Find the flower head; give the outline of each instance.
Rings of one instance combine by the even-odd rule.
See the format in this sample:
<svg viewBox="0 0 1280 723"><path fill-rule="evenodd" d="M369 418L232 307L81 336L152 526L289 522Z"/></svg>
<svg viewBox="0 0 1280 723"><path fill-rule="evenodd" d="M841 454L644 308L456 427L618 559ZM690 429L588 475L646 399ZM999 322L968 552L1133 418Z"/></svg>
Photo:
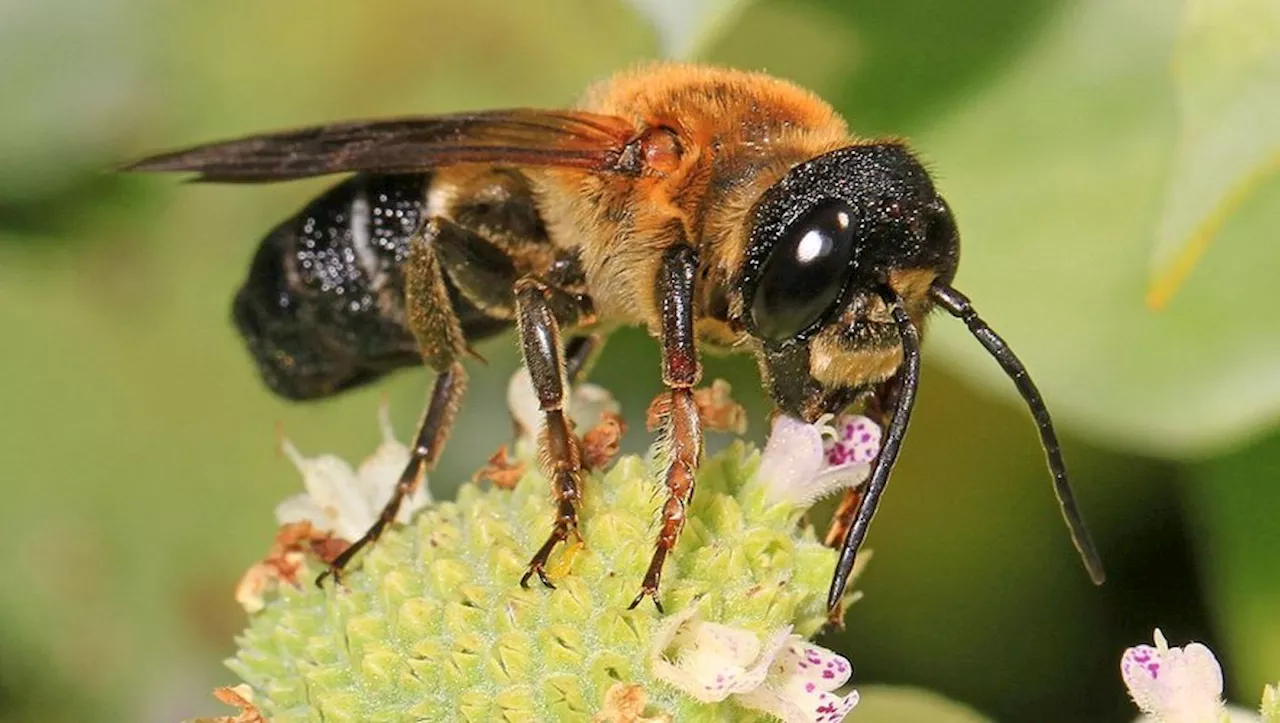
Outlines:
<svg viewBox="0 0 1280 723"><path fill-rule="evenodd" d="M859 486L869 475L870 465L879 451L881 430L871 419L860 415L844 415L833 419L831 424L808 424L780 413L775 419L761 461L759 477L767 486L767 496L774 501L791 503L798 507L807 507L817 500L843 488Z"/></svg>
<svg viewBox="0 0 1280 723"><path fill-rule="evenodd" d="M756 453L740 440L703 461L681 544L664 571L662 596L669 618L646 606L628 609L651 558L651 529L662 502L661 487L642 458L624 455L607 471L596 468L584 473L585 494L579 512L583 544L562 546L550 559L556 588L522 588L517 581L553 522L556 511L545 480L534 464L507 488L469 483L460 487L456 502L427 503L409 523L390 528L336 586L257 584L250 624L230 665L252 689L255 704L272 720L323 718L337 720L401 719L687 721L835 721L857 701L833 692L848 680L849 662L804 642L829 621L824 597L835 556L792 511L765 498ZM393 484L400 463L388 464L388 480L361 481L369 462L357 472L333 457L305 458L295 450L290 454L303 471L308 494L281 510L282 515L356 532L378 507L364 492ZM330 542L312 531L285 550L283 580L310 578ZM674 669L697 686L666 684ZM528 444L517 446L517 459L528 463L534 450ZM650 665L656 646L668 667Z"/></svg>
<svg viewBox="0 0 1280 723"><path fill-rule="evenodd" d="M807 642L793 633L790 625L777 628L763 639L747 629L699 620L696 603L667 619L655 637L651 651L651 664L655 677L703 702L719 702L731 697L738 705L772 715L787 723L839 723L856 705L859 699L856 690L842 697L832 692L848 682L853 668L843 656Z"/></svg>

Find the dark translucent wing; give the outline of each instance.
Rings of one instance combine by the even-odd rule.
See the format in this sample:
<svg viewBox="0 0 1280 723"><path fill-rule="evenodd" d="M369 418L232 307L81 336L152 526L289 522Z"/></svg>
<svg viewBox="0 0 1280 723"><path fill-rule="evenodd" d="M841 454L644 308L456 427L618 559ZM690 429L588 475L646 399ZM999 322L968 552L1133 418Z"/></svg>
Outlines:
<svg viewBox="0 0 1280 723"><path fill-rule="evenodd" d="M190 172L198 174L194 180L206 182L268 182L347 172L412 173L450 165L469 163L576 168L603 172L616 170L624 148L636 133L634 126L621 118L575 111L516 109L475 113L350 122L259 135L157 155L125 167L127 171L162 172Z"/></svg>

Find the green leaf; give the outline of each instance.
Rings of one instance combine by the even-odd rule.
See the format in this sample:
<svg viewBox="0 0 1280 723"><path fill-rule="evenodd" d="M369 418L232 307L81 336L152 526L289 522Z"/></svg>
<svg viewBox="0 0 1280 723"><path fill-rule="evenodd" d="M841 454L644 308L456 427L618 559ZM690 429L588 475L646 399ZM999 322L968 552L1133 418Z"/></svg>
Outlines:
<svg viewBox="0 0 1280 723"><path fill-rule="evenodd" d="M664 55L669 58L688 59L710 42L737 17L739 13L747 4L747 0L629 0L630 4L654 26Z"/></svg>
<svg viewBox="0 0 1280 723"><path fill-rule="evenodd" d="M989 719L966 707L930 692L907 687L883 685L859 686L860 701L850 719L866 723L913 721L928 721L932 723L985 723Z"/></svg>
<svg viewBox="0 0 1280 723"><path fill-rule="evenodd" d="M1175 161L1152 260L1153 273L1148 301L1155 308L1163 307L1183 282L1234 211L1280 167L1280 4L1270 0L1189 0L1173 66L1180 123Z"/></svg>
<svg viewBox="0 0 1280 723"><path fill-rule="evenodd" d="M1280 672L1280 570L1276 557L1280 544L1280 485L1276 484L1277 461L1280 457L1280 433L1228 455L1193 467L1184 489L1184 504L1194 523L1200 558L1198 570L1206 579L1207 598L1225 645L1217 652L1224 657L1229 699L1246 705L1256 701L1264 684L1276 681Z"/></svg>
<svg viewBox="0 0 1280 723"><path fill-rule="evenodd" d="M1175 133L1174 92L1167 75L1179 18L1169 5L1138 0L1096 0L1069 6L1007 71L915 138L957 215L965 244L957 285L1026 361L1058 418L1097 440L1152 454L1179 457L1211 453L1268 426L1280 411L1280 319L1274 311L1274 271L1280 267L1280 249L1272 230L1280 226L1280 183L1265 184L1221 230L1234 252L1214 256L1166 310L1153 314L1144 304L1149 243L1161 203ZM938 318L930 345L964 374L1012 398L1010 383L959 323Z"/></svg>

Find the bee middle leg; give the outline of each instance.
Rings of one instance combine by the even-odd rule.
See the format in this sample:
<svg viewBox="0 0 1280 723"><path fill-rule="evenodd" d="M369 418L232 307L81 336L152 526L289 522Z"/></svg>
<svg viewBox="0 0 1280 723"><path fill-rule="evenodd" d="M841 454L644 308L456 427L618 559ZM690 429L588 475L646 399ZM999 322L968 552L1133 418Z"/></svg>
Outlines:
<svg viewBox="0 0 1280 723"><path fill-rule="evenodd" d="M550 480L556 504L556 515L552 532L532 558L520 582L525 588L535 574L546 587L555 588L544 569L554 548L571 536L580 538L577 509L581 500L582 464L581 442L574 433L565 409L569 375L559 329L561 321L572 325L591 313L584 298L555 287L536 277L522 278L515 286L516 318L524 361L543 414L544 426L539 439L539 463L545 476ZM589 337L580 337L583 341L572 341L569 350L577 372L581 371L594 346Z"/></svg>
<svg viewBox="0 0 1280 723"><path fill-rule="evenodd" d="M846 489L829 525L824 540L826 546L834 548L840 547L860 508L863 495L863 487L859 486ZM897 378L893 377L876 387L864 410L864 414L883 429L887 428L898 390Z"/></svg>
<svg viewBox="0 0 1280 723"><path fill-rule="evenodd" d="M602 345L602 337L597 334L582 334L573 336L565 343L566 375L569 384L574 385L585 377Z"/></svg>
<svg viewBox="0 0 1280 723"><path fill-rule="evenodd" d="M658 595L660 579L667 556L674 547L685 523L703 450L701 419L692 389L701 378L701 368L696 349L693 318L694 298L694 281L697 270L697 253L688 245L676 245L664 252L655 286L661 309L660 330L664 382L667 388L654 403L665 446L665 484L669 495L661 511L662 523L650 564L643 579L641 590L629 606L632 610L647 596L651 597L659 612L663 611Z"/></svg>

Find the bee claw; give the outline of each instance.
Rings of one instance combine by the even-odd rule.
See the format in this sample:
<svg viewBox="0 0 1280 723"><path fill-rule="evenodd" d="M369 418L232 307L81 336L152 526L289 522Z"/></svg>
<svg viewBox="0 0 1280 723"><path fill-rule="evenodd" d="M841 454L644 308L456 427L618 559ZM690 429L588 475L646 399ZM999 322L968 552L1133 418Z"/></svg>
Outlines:
<svg viewBox="0 0 1280 723"><path fill-rule="evenodd" d="M342 569L335 565L330 565L327 569L318 575L315 580L315 584L318 589L323 589L325 580L330 577L333 578L335 586L341 586L341 581Z"/></svg>
<svg viewBox="0 0 1280 723"><path fill-rule="evenodd" d="M521 578L520 583L521 587L525 589L529 589L529 580L536 574L542 584L547 588L554 590L556 587L552 582L541 565L536 564L532 564Z"/></svg>
<svg viewBox="0 0 1280 723"><path fill-rule="evenodd" d="M665 614L665 611L658 598L657 590L646 587L642 587L641 591L637 595L630 604L627 609L634 610L646 596L651 598L659 614Z"/></svg>

